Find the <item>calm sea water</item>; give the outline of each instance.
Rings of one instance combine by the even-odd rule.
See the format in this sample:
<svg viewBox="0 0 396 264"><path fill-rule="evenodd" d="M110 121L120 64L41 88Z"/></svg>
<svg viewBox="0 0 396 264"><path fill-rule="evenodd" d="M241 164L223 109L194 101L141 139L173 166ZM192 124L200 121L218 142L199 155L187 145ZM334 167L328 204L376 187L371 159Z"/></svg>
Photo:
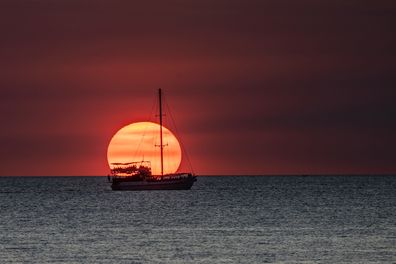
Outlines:
<svg viewBox="0 0 396 264"><path fill-rule="evenodd" d="M200 177L190 191L163 191L119 192L111 191L105 177L0 177L0 263L307 263L396 263L396 177L386 176L321 176L309 177L287 176L259 177Z"/></svg>

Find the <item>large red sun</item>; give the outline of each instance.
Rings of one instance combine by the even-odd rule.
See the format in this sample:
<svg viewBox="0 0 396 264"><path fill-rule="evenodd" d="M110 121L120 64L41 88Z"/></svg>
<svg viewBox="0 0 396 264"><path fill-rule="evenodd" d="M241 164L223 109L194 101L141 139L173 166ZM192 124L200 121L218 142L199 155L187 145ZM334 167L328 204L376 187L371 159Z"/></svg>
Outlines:
<svg viewBox="0 0 396 264"><path fill-rule="evenodd" d="M136 123L133 123L122 128L113 136L108 146L107 157L109 166L113 163L122 163L143 161L151 161L152 175L158 175L161 173L160 160L160 138L160 125L152 122L140 122ZM169 129L163 127L164 163L164 174L175 173L180 166L182 154L180 145L177 139Z"/></svg>

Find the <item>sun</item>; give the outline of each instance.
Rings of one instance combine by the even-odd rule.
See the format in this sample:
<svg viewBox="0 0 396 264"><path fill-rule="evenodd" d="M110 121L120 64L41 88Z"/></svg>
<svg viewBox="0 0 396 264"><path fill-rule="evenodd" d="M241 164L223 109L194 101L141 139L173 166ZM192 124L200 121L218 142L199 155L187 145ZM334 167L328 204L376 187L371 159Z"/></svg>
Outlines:
<svg viewBox="0 0 396 264"><path fill-rule="evenodd" d="M128 125L122 128L114 134L109 144L107 154L107 158L109 166L113 163L123 163L141 161L150 161L153 175L161 175L160 154L160 125L152 122L136 122ZM178 169L181 162L182 154L180 145L177 139L170 130L163 126L163 137L164 153L163 157L164 174L175 173Z"/></svg>

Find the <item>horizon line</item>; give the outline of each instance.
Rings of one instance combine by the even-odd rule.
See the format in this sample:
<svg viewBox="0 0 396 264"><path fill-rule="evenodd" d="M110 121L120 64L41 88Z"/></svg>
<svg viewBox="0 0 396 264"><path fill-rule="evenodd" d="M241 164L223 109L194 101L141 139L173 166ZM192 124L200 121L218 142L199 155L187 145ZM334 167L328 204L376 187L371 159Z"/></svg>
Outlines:
<svg viewBox="0 0 396 264"><path fill-rule="evenodd" d="M208 174L194 175L200 177L267 177L280 176L278 177L287 176L307 177L314 176L370 176L396 176L396 172L394 173L332 173L297 173L267 174ZM0 177L107 177L107 175L0 175Z"/></svg>

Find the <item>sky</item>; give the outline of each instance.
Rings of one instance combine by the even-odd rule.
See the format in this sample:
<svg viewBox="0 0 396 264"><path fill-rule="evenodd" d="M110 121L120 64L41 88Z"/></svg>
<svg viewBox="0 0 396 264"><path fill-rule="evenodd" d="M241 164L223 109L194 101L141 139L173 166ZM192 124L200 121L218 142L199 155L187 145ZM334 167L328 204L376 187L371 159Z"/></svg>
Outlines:
<svg viewBox="0 0 396 264"><path fill-rule="evenodd" d="M109 171L106 157L108 145L113 135L122 127L133 122L147 121L158 87L163 89L195 172L199 175L224 175L396 173L396 164L395 47L396 1L300 0L205 0L135 1L103 0L0 0L0 175L107 175Z"/></svg>

